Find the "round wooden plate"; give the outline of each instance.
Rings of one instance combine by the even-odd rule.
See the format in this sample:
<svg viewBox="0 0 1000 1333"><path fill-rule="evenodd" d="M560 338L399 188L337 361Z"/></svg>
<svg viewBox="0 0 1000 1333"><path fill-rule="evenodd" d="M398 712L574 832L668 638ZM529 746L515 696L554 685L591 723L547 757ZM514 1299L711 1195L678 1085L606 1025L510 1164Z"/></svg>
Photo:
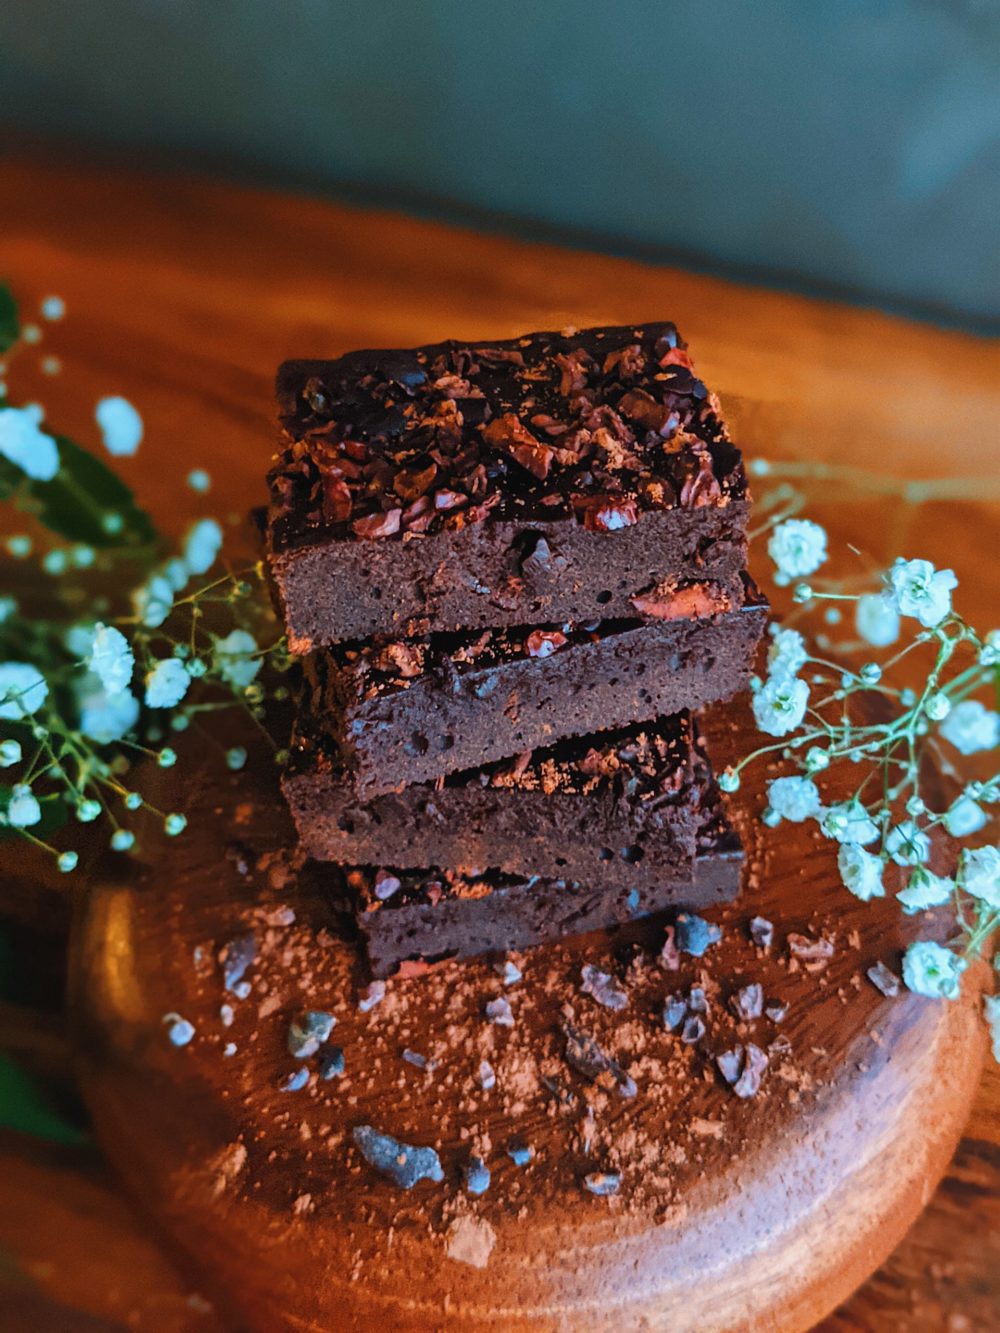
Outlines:
<svg viewBox="0 0 1000 1333"><path fill-rule="evenodd" d="M671 972L655 960L665 932L657 923L532 951L519 960L524 980L506 987L490 960L440 966L428 974L389 982L385 1000L363 1013L357 999L366 982L358 949L341 934L318 868L296 875L273 767L261 757L237 775L207 757L188 782L191 829L180 840L151 845L143 874L95 888L76 924L74 987L82 1079L102 1144L131 1188L195 1263L236 1327L263 1330L573 1329L806 1330L883 1262L930 1196L956 1144L977 1082L984 1045L971 975L962 1001L939 1004L905 993L886 999L865 976L879 959L896 971L907 940L947 929L946 923L904 918L892 898L863 905L840 888L833 852L808 825L765 830L749 817L762 803L759 783L731 801L749 853L741 900L711 915L724 927L722 942ZM408 1143L437 1147L445 1178L402 1190L361 1161L350 1131L365 1122ZM306 1007L334 1012L346 1073L324 1082L315 1072L298 1092L281 1086L300 1064L285 1047L289 1020ZM623 1064L639 1088L634 1098L591 1084L565 1062L563 1026L569 1017ZM749 1041L770 1053L759 1095L743 1101L720 1078L714 1056ZM708 996L705 1037L690 1046L662 1025L664 997L701 985ZM728 1008L733 992L752 981L788 1006L785 1020L738 1022ZM614 1013L580 991L580 966L588 961L615 973L629 993L628 1007ZM252 929L258 948L239 995L224 991L219 952ZM738 706L707 721L716 764L750 744ZM473 1151L485 1158L493 1178L481 1198L465 1191L461 1169ZM789 935L832 941L833 956L819 965L789 953ZM620 1172L618 1195L597 1197L583 1186L588 1173ZM746 926L755 913L776 923L771 949L753 946ZM515 1026L487 1024L483 1004L505 993ZM168 1041L169 1013L192 1022L195 1038L180 1050ZM513 1139L533 1153L521 1167L507 1153ZM495 1070L496 1087L481 1087L481 1061Z"/></svg>

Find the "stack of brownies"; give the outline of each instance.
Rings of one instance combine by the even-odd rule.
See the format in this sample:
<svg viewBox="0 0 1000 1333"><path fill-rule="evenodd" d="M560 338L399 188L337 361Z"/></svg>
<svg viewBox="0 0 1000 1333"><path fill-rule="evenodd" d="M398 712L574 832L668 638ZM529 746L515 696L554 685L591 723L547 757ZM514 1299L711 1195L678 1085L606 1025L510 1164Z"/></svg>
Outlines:
<svg viewBox="0 0 1000 1333"><path fill-rule="evenodd" d="M736 895L742 858L689 710L732 696L748 679L767 609L745 574L748 492L741 456L673 324L534 334L488 345L449 342L403 351L359 351L332 361L286 362L277 379L284 444L272 470L265 537L269 570L293 652L304 655L305 684L284 789L306 852L330 865L335 887L351 902L375 976L413 970L440 958L514 949L677 907L702 907Z"/></svg>

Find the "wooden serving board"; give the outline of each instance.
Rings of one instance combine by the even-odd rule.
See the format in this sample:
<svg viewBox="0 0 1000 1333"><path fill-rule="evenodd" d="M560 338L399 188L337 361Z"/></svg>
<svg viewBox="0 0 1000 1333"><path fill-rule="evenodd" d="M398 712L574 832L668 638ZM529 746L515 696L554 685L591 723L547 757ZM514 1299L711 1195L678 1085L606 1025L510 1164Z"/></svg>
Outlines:
<svg viewBox="0 0 1000 1333"><path fill-rule="evenodd" d="M291 830L265 756L236 777L205 762L189 780L190 835L155 850L140 882L100 885L89 895L76 936L74 999L83 1086L103 1145L130 1186L201 1269L207 1286L240 1327L256 1329L589 1329L804 1330L833 1308L887 1256L929 1198L957 1143L978 1082L984 1038L972 984L960 1004L881 995L864 974L879 959L897 969L904 942L936 926L903 918L893 901L861 905L839 885L833 850L804 825L761 833L762 781L749 784L733 805L750 853L743 900L711 915L723 925L723 942L673 972L649 961L664 935L656 924L529 951L520 960L524 980L506 990L488 961L442 965L428 974L389 982L385 1000L365 1014L357 1006L366 979L358 947L340 933L319 869L290 873ZM332 1011L347 1067L343 1077L284 1092L281 1083L298 1066L284 1046L289 1022L304 1007ZM438 1150L446 1178L404 1191L361 1162L350 1135L359 1123ZM567 1012L626 1066L639 1088L633 1099L595 1088L562 1060L561 1022ZM727 1088L712 1057L742 1040L770 1049L771 1063L757 1097L742 1101ZM695 1047L663 1029L664 997L695 984L708 992L707 1034ZM785 1021L738 1024L725 1010L732 991L753 980L789 1006ZM226 944L251 930L260 946L245 1000L225 992L218 959ZM611 1013L580 990L580 965L589 962L624 976L630 1003ZM738 704L708 718L710 744L720 760L753 744ZM835 953L822 971L789 959L788 936L830 939ZM475 1200L462 1188L461 1165L477 1149L493 1171L489 1191ZM615 1169L623 1176L618 1197L594 1197L582 1186L585 1174ZM498 1029L482 1016L487 999L508 996L516 1026ZM163 1019L178 1012L197 1029L188 1047L172 1048ZM770 951L752 946L746 924L757 913L776 923ZM514 1138L531 1147L534 1161L518 1168L505 1151ZM484 1092L476 1074L484 1057L494 1067L497 1087ZM622 948L634 937L645 961L623 970ZM402 1056L406 1049L437 1063L423 1071ZM230 1027L219 1016L225 1002L235 1009Z"/></svg>
<svg viewBox="0 0 1000 1333"><path fill-rule="evenodd" d="M205 511L239 519L257 499L271 447L271 374L285 355L332 355L351 346L409 344L450 336L508 337L529 328L672 317L682 328L736 421L747 454L844 463L912 477L999 472L997 343L843 306L629 261L512 241L273 192L242 189L175 172L158 175L20 148L4 152L3 269L26 306L52 291L66 298L68 319L48 330L40 352L58 355L65 373L50 378L29 353L9 376L19 396L43 401L51 419L91 447L99 447L92 406L102 394L123 392L141 408L147 433L138 457L118 463L168 533ZM222 1059L204 1036L219 997L191 976L191 941L226 933L255 900L256 890L195 866L186 881L179 861L205 844L195 838L166 847L156 883L99 887L81 919L82 963L100 981L94 1006L80 1006L88 1086L100 1134L129 1185L134 1209L87 1149L49 1149L6 1134L0 1144L0 1301L13 1329L232 1329L240 1291L265 1324L278 1304L292 1327L310 1327L316 1311L301 1312L309 1292L367 1290L346 1280L334 1250L318 1261L343 1160L314 1155L316 1211L297 1218L270 1176L249 1196L197 1182L199 1169L240 1126L277 1137L275 1121L262 1110L280 1066L282 1009L240 1053L248 1062L222 1087ZM814 1155L757 1157L773 1173L755 1222L748 1193L724 1214L761 1267L745 1267L739 1285L806 1323L878 1263L940 1170L974 1078L979 1045L967 1007L883 1001L866 982L841 1006L831 996L858 964L842 951L831 965L823 1004L809 1010L805 976L784 1030L799 1049L816 1045L839 1074L816 1092ZM1000 1316L997 1282L997 1076L984 1083L968 1134L932 1207L893 1258L823 1328L917 1333L992 1328ZM0 1014L0 1044L63 1079L69 1062L58 1036L58 961L70 882L25 857L4 861L0 911L51 972L50 1021L8 1006ZM917 513L905 551L956 567L961 609L978 624L992 623L994 511L970 490ZM863 956L898 950L900 922L888 906L854 907L835 886L827 849L789 841L783 828L762 848L761 909L776 914L775 852L821 906L858 914ZM708 1191L707 1163L750 1160L768 1125L788 1129L795 1121L782 1099L737 1106L718 1084L704 1087L715 1113L732 1116L725 1154L708 1137L676 1186ZM834 553L850 542L880 561L899 543L889 507L828 488L809 512L828 524ZM593 1227L625 1224L604 1200L581 1199L576 1177L557 1170L536 1207L566 1202ZM465 1283L516 1294L517 1241L495 1245L498 1267L464 1272ZM823 1231L811 1254L781 1247L808 1214L803 1184L815 1176L831 1186L814 1207ZM875 1188L838 1193L835 1113L853 1100L854 1147L841 1187L876 1176ZM164 1047L159 1015L188 1002L203 1034L184 1052ZM191 790L201 812L238 805L230 776L211 769ZM716 1279L720 1249L710 1237L704 1268L687 1273L695 1295L715 1290L722 1310L733 1289ZM609 1293L629 1261L654 1262L638 1235L613 1252ZM780 1303L783 1262L803 1275L799 1313ZM210 469L215 485L207 500L195 499L182 479L196 465ZM164 1254L198 1259L194 1295ZM830 1254L854 1255L839 1284L825 1279ZM267 1153L248 1146L248 1170L268 1172ZM367 1179L370 1206L387 1207L386 1187ZM329 985L355 955L328 955ZM683 1288L683 1250L662 1281ZM883 1143L885 1164L866 1172L862 1158ZM681 1236L676 1212L649 1234ZM808 916L814 904L787 887L791 908ZM302 1187L302 1147L285 1190ZM280 824L259 823L259 839L283 838ZM877 1201L900 1207L880 1230ZM203 1299L207 1281L220 1299L214 1317ZM499 1206L501 1171L483 1206ZM170 1226L173 1242L151 1223L151 1212ZM538 1176L524 1177L531 1207ZM248 790L272 791L262 776Z"/></svg>

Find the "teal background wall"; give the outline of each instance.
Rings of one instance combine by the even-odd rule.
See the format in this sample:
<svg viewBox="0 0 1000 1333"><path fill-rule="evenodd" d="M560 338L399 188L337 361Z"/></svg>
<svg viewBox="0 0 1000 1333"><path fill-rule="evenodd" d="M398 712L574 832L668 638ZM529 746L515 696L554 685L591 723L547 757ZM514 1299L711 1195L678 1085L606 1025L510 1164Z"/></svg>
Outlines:
<svg viewBox="0 0 1000 1333"><path fill-rule="evenodd" d="M187 153L252 174L453 215L486 214L627 250L682 257L907 307L987 319L1000 313L1000 4L995 0L321 0L7 0L0 8L0 122L24 129Z"/></svg>

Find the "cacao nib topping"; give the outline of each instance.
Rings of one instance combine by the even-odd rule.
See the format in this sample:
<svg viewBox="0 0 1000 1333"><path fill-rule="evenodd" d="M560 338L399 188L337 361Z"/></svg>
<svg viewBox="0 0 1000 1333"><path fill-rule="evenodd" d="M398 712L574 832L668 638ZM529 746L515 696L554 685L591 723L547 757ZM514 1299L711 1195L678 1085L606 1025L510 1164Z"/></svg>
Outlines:
<svg viewBox="0 0 1000 1333"><path fill-rule="evenodd" d="M635 524L643 510L724 504L745 494L745 477L713 396L693 372L692 361L672 324L535 334L491 347L447 342L408 351L359 351L330 362L290 362L280 370L278 387L284 442L270 474L272 541L278 550L327 529L336 537L361 540L407 539L483 521L494 510L503 518L572 517L594 531L612 532Z"/></svg>

